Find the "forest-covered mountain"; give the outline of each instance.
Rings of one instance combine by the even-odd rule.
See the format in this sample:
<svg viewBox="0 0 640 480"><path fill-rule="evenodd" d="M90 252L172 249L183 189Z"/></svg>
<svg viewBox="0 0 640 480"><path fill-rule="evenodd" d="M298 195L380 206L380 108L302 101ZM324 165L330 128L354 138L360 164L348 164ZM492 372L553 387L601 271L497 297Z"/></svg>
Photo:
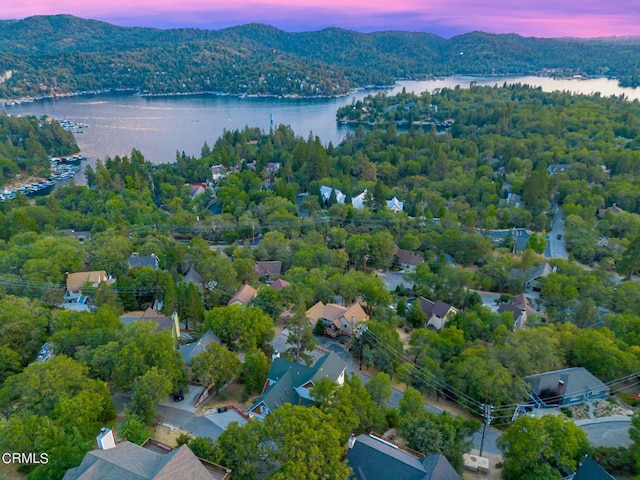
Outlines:
<svg viewBox="0 0 640 480"><path fill-rule="evenodd" d="M114 89L131 89L151 94L171 94L202 91L235 94L291 95L338 95L358 87L393 83L393 79L458 74L506 74L605 75L618 78L623 85L639 85L640 70L635 60L640 56L640 37L591 39L549 39L527 38L512 34L498 35L475 32L446 39L427 33L392 32L360 33L334 28L314 32L290 33L266 25L250 24L221 30L128 28L66 15L32 17L17 21L0 21L0 98L33 97L89 90Z"/></svg>

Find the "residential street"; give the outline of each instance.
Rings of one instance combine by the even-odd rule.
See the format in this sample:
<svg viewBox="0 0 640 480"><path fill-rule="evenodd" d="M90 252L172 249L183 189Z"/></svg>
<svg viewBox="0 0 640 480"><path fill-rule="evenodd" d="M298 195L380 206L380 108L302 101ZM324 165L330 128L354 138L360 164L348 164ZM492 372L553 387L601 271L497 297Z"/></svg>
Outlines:
<svg viewBox="0 0 640 480"><path fill-rule="evenodd" d="M565 247L565 223L562 211L557 205L556 208L551 231L547 236L547 245L545 251L545 258L559 258L568 259L568 254Z"/></svg>

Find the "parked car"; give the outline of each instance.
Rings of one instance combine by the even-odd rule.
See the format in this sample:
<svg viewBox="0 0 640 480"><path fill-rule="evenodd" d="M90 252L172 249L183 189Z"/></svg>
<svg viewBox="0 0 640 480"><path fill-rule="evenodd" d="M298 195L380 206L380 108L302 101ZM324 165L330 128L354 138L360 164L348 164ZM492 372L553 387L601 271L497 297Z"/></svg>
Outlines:
<svg viewBox="0 0 640 480"><path fill-rule="evenodd" d="M184 400L184 394L182 390L179 390L179 391L173 394L173 397L174 401L178 402Z"/></svg>

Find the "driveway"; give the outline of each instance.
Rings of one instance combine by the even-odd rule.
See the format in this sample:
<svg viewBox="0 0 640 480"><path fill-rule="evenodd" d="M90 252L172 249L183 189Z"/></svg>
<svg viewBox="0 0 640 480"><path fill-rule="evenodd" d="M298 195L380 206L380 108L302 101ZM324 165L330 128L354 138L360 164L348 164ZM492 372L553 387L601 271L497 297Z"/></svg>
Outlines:
<svg viewBox="0 0 640 480"><path fill-rule="evenodd" d="M385 284L388 291L395 291L398 286L401 286L401 288L412 288L414 282L409 278L410 272L381 272L377 271L376 274Z"/></svg>

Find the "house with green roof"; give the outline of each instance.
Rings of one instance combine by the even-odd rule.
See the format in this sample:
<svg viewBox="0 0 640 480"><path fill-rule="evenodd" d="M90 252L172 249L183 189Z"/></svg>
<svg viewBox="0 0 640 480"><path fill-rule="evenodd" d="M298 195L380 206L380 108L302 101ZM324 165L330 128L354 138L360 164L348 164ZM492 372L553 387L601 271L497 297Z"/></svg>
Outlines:
<svg viewBox="0 0 640 480"><path fill-rule="evenodd" d="M312 367L300 364L278 357L274 359L261 395L249 410L249 414L258 418L263 419L279 407L287 403L294 405L309 406L314 404L312 393L315 383L322 378L327 377L339 385L343 385L346 374L346 365L334 352L329 352L318 360Z"/></svg>

